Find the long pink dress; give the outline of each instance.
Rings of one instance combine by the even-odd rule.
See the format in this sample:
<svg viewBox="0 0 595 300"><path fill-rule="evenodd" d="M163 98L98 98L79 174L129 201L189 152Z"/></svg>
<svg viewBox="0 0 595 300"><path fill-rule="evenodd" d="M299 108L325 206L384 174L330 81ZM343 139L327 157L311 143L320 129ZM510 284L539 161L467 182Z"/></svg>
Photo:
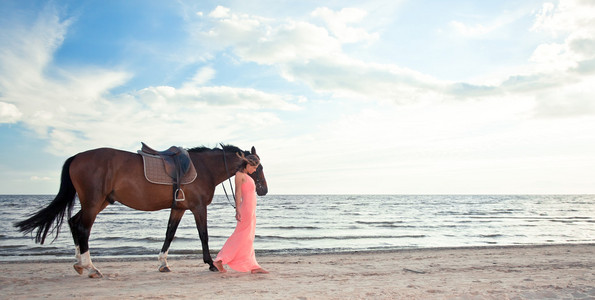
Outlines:
<svg viewBox="0 0 595 300"><path fill-rule="evenodd" d="M245 272L260 268L255 258L255 253L253 245L255 234L256 218L255 214L256 206L256 202L255 184L253 180L250 176L245 176L246 180L241 186L242 196L242 201L239 208L241 221L238 221L234 231L217 255L215 261L221 260L223 264L226 264L236 271Z"/></svg>

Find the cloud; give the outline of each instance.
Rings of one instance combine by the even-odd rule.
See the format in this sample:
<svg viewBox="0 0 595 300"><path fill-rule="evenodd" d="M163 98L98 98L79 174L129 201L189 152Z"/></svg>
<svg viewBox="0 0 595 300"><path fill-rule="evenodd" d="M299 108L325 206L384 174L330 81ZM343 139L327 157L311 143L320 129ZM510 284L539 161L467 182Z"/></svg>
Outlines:
<svg viewBox="0 0 595 300"><path fill-rule="evenodd" d="M535 103L533 115L539 117L565 117L591 115L595 113L589 99L595 95L595 26L595 5L585 1L562 0L558 4L546 3L534 14L535 18L531 31L550 34L553 39L537 44L524 66L518 67L497 83L492 83L493 92L505 95L516 95L534 99Z"/></svg>
<svg viewBox="0 0 595 300"><path fill-rule="evenodd" d="M562 60L568 63L577 63L581 61L595 58L595 4L589 1L573 0L562 0L556 5L549 3L544 4L541 10L536 13L535 21L531 29L532 31L548 33L555 37L561 36L566 36L563 43L553 43L541 45L537 48L532 59L546 63L550 63L554 60Z"/></svg>
<svg viewBox="0 0 595 300"><path fill-rule="evenodd" d="M471 39L485 39L497 37L497 38L501 38L506 35L498 34L502 31L505 31L508 27L520 19L527 16L527 12L521 8L521 9L505 12L494 17L488 16L474 16L472 20L482 20L478 22L471 22L467 20L453 20L448 23L448 26L458 35L464 38Z"/></svg>
<svg viewBox="0 0 595 300"><path fill-rule="evenodd" d="M330 93L337 98L345 98L367 100L385 101L402 104L425 100L431 98L440 99L444 97L439 95L445 87L444 83L424 74L392 65L368 63L342 56L317 59L304 63L287 64L283 67L284 77L289 78L298 78L319 92Z"/></svg>
<svg viewBox="0 0 595 300"><path fill-rule="evenodd" d="M63 42L66 31L72 22L71 19L62 20L58 17L55 9L51 6L46 6L39 15L39 17L30 23L21 20L17 20L18 14L14 16L7 14L2 15L9 18L4 21L0 30L0 74L6 74L12 71L19 71L12 74L11 83L20 83L21 80L30 82L34 80L42 80L38 77L44 66L51 62L53 53L59 46ZM8 84L3 76L0 80L0 88L5 89Z"/></svg>
<svg viewBox="0 0 595 300"><path fill-rule="evenodd" d="M531 29L533 31L547 33L556 38L565 37L562 42L543 43L536 48L529 60L533 63L532 68L534 74L546 74L539 77L539 83L548 83L543 77L549 78L550 87L557 87L537 91L538 98L535 112L536 116L549 117L572 116L594 114L595 110L591 103L595 92L595 4L589 1L571 0L562 0L558 4L546 3L535 15L535 21Z"/></svg>
<svg viewBox="0 0 595 300"><path fill-rule="evenodd" d="M344 8L337 12L325 7L318 8L312 12L312 16L323 19L334 36L336 36L339 41L345 43L352 43L364 41L372 41L378 39L379 37L378 33L368 33L362 28L356 28L347 25L351 23L357 23L363 20L367 13L365 10L356 8Z"/></svg>
<svg viewBox="0 0 595 300"><path fill-rule="evenodd" d="M10 103L0 102L0 124L5 123L14 123L18 122L21 118L22 114L19 110L15 105Z"/></svg>
<svg viewBox="0 0 595 300"><path fill-rule="evenodd" d="M595 12L595 5L592 1L576 0L560 0L557 5L552 3L544 3L541 9L535 15L535 22L530 30L546 32L554 36L563 33L579 31L587 31L591 32L595 31L595 19L593 15Z"/></svg>
<svg viewBox="0 0 595 300"><path fill-rule="evenodd" d="M208 19L216 21L216 25L205 32L200 31L199 36L200 39L204 38L209 40L208 46L216 50L223 49L231 45L244 45L252 43L258 39L261 31L267 27L267 23L273 21L265 18L243 14L235 14L231 13L229 8L219 6L207 15ZM199 25L198 30L202 29Z"/></svg>
<svg viewBox="0 0 595 300"><path fill-rule="evenodd" d="M276 94L272 94L250 88L239 88L224 86L217 86L197 87L189 85L185 85L180 89L168 86L149 87L141 90L136 94L138 101L150 107L152 111L158 111L172 105L187 109L190 108L220 107L224 107L228 109L259 110L299 110L298 106L291 103L295 101L292 96L281 96Z"/></svg>
<svg viewBox="0 0 595 300"><path fill-rule="evenodd" d="M209 12L209 16L213 18L227 18L229 15L230 9L222 6L217 6L210 14Z"/></svg>
<svg viewBox="0 0 595 300"><path fill-rule="evenodd" d="M203 67L197 71L195 75L191 80L191 81L185 84L190 85L203 85L207 83L214 78L215 74L216 73L214 69L210 67Z"/></svg>
<svg viewBox="0 0 595 300"><path fill-rule="evenodd" d="M580 75L595 70L594 55L591 30L584 31L582 26L591 22L594 18L583 13L583 20L563 27L572 32L564 43L545 43L538 45L524 67L515 69L498 80L489 83L473 82L454 82L443 80L394 64L380 64L355 58L344 50L346 44L363 44L373 42L378 38L377 34L367 32L357 25L368 15L366 11L353 8L334 10L324 7L315 9L311 14L312 20L277 19L266 19L259 16L237 13L230 9L219 7L212 13L203 35L212 44L224 45L218 51L231 51L242 61L274 66L282 77L290 82L302 82L319 94L330 95L336 99L355 99L403 104L427 101L457 101L498 96L503 98L517 95L539 101L548 101L543 98L536 98L535 94L583 81L591 82L591 78L581 78ZM450 23L468 36L484 35L500 29L527 15L526 11L518 10L497 18L485 25L479 24L470 26L456 20ZM555 10L550 17L558 21L562 12ZM315 20L323 20L324 24L316 24ZM538 17L536 23L545 22ZM535 25L532 30L537 30L540 26ZM568 112L579 111L570 108ZM545 7L549 12L550 6Z"/></svg>
<svg viewBox="0 0 595 300"><path fill-rule="evenodd" d="M328 27L318 26L309 22L289 19L273 20L251 15L234 13L230 10L219 7L210 13L212 24L201 34L211 44L221 45L220 50L230 48L242 61L275 66L280 70L280 74L288 81L300 81L306 83L315 91L321 93L330 93L338 97L345 97L400 102L418 99L443 88L438 81L426 75L393 65L385 65L369 63L352 58L343 51L342 47L345 43L366 42L376 39L379 35L367 33L361 28L349 27L345 24L360 21L367 12L357 9L343 9L337 12L324 8L316 9L311 16L323 19ZM243 27L238 24L248 24Z"/></svg>
<svg viewBox="0 0 595 300"><path fill-rule="evenodd" d="M547 92L541 92L537 94L538 99L534 112L536 117L550 118L571 117L595 115L595 101L593 101L593 95L595 95L595 89L592 81L581 81L577 83L566 85L558 89L554 89Z"/></svg>
<svg viewBox="0 0 595 300"><path fill-rule="evenodd" d="M1 55L0 84L0 114L2 122L19 122L49 142L48 151L57 155L82 151L90 148L106 146L135 150L142 139L157 147L173 145L194 146L198 143L215 143L227 140L234 141L247 139L246 131L256 134L264 129L279 126L281 120L275 112L297 110L302 99L298 97L269 93L251 88L207 85L217 74L212 67L200 67L193 77L179 87L167 86L151 86L121 94L111 93L114 89L128 82L135 74L125 70L112 70L82 65L63 68L53 63L53 55L63 41L71 22L61 20L52 9L45 9L31 26L17 23L16 29L2 28L3 41L8 41L0 46Z"/></svg>
<svg viewBox="0 0 595 300"><path fill-rule="evenodd" d="M218 51L229 47L233 48L234 53L244 61L251 61L266 65L281 64L298 60L304 61L320 57L327 57L340 53L340 43L336 38L329 36L329 32L324 28L306 22L290 20L284 21L269 20L256 16L241 14L232 14L228 17L212 19L212 27L207 31L202 33L204 38L214 45L220 45Z"/></svg>
<svg viewBox="0 0 595 300"><path fill-rule="evenodd" d="M217 51L232 47L233 52L245 61L251 61L267 65L291 62L298 60L303 61L320 57L328 57L341 53L341 41L331 35L327 29L308 22L289 19L269 19L258 16L231 12L231 10L219 7L210 13L211 19L207 30L201 32L201 36L208 40L208 44L220 46Z"/></svg>

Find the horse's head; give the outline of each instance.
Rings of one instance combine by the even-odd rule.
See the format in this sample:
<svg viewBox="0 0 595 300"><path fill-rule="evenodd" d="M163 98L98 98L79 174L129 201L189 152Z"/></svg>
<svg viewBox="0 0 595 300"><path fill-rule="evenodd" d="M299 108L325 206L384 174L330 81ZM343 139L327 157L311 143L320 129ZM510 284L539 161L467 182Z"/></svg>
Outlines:
<svg viewBox="0 0 595 300"><path fill-rule="evenodd" d="M263 196L267 194L268 193L268 189L266 179L264 174L263 169L262 163L261 162L256 170L256 171L251 174L250 175L254 181L256 186L256 192L258 196ZM254 147L252 147L251 152L251 154L258 156Z"/></svg>

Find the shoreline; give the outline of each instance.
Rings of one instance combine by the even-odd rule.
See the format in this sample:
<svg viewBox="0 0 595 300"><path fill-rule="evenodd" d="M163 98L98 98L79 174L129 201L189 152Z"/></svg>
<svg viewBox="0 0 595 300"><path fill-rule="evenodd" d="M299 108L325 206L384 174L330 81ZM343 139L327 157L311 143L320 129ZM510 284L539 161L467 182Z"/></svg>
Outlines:
<svg viewBox="0 0 595 300"><path fill-rule="evenodd" d="M290 251L279 250L281 251L256 250L256 257L273 256L301 256L322 255L345 254L363 254L386 253L395 253L411 251L436 250L464 250L487 249L512 248L532 248L562 246L574 247L585 246L595 246L595 243L561 243L559 244L530 244L508 245L461 246L428 247L420 248L411 247L403 248L370 249L360 250L327 250L323 249L319 250L314 249L303 251L300 250ZM159 256L159 253L155 254L136 255L102 256L92 252L92 258L94 262L142 261L149 261ZM0 265L4 264L35 263L60 263L74 261L74 252L72 256L65 256L57 258L37 259L17 259L4 261L0 260ZM198 259L202 260L202 252L190 254L177 254L174 252L168 254L168 260L177 259ZM217 251L212 250L211 255L214 259L217 255Z"/></svg>
<svg viewBox="0 0 595 300"><path fill-rule="evenodd" d="M105 275L100 279L92 279L77 274L72 268L73 261L47 262L0 262L0 294L9 299L50 298L111 299L115 298L190 299L200 298L219 299L237 298L296 299L508 299L595 299L595 244L558 244L554 245L530 245L403 249L386 251L357 251L346 253L257 255L258 263L272 273L264 275L255 275L228 270L225 274L210 271L200 257L170 257L169 262L172 272L163 274L157 271L157 259L140 258L133 260L123 258L109 259L93 258L95 264Z"/></svg>
<svg viewBox="0 0 595 300"><path fill-rule="evenodd" d="M561 243L559 244L527 244L511 245L457 246L434 247L414 248L416 247L400 248L374 249L337 251L321 249L318 253L315 249L304 251L297 250L289 252L287 251L280 251L256 250L256 257L310 256L323 255L373 254L380 253L396 253L413 251L436 250L475 250L482 249L533 248L563 246L571 247L590 246L595 247L595 243ZM95 255L92 251L92 260L95 262L114 262L137 261L146 261L157 260L159 254L133 255L128 256L124 255L120 256L103 256ZM4 261L0 260L0 265L5 264L47 263L66 263L74 260L74 254L71 256L66 256L58 258L36 259L19 259ZM202 252L191 254L176 254L175 252L168 255L168 260L187 260L198 259L202 261ZM211 254L214 259L217 255L217 251L212 250Z"/></svg>
<svg viewBox="0 0 595 300"><path fill-rule="evenodd" d="M558 244L531 244L509 245L460 246L429 247L421 248L412 247L404 248L370 249L360 250L327 250L323 249L319 250L314 249L305 251L298 250L292 251L282 251L256 250L256 257L295 256L330 255L355 254L394 253L413 251L436 250L475 250L480 249L533 248L563 246L573 247L588 246L595 246L595 243L562 243ZM101 256L92 252L92 258L94 262L111 262L134 261L146 261L157 260L159 253L155 254L135 255ZM4 261L0 260L0 265L4 264L37 263L61 263L74 261L74 254L71 256L65 256L57 258L37 259L17 259ZM202 261L202 252L190 254L177 254L174 252L168 255L168 260L187 260L198 259ZM211 255L214 259L217 255L217 251L212 250Z"/></svg>

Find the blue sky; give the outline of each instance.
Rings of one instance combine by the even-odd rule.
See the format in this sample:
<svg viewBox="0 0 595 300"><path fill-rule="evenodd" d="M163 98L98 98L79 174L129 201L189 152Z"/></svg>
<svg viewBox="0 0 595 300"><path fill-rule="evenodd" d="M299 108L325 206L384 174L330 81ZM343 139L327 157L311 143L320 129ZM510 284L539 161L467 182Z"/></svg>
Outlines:
<svg viewBox="0 0 595 300"><path fill-rule="evenodd" d="M83 150L107 146L136 152L142 140L155 148L206 146L213 147L222 141L248 150L253 144L261 155L271 194L438 194L595 193L595 3L588 1L416 1L153 1L0 1L0 194L53 194L57 192L63 160Z"/></svg>

